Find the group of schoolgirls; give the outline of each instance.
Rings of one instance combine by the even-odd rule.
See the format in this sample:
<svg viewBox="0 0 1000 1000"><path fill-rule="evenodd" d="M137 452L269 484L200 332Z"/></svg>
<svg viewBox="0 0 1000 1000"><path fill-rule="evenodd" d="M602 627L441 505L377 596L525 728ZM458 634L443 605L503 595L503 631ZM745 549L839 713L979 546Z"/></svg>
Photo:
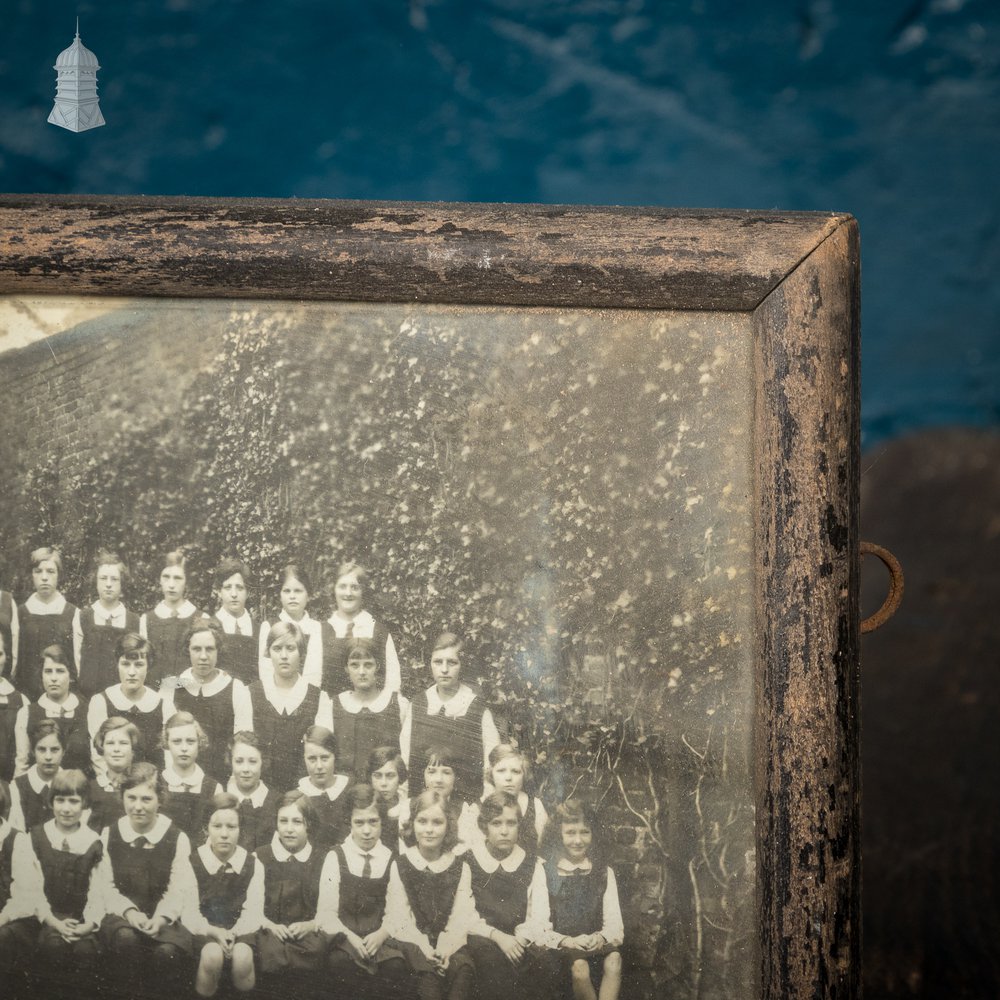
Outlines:
<svg viewBox="0 0 1000 1000"><path fill-rule="evenodd" d="M239 991L270 981L317 995L343 992L462 1000L474 990L485 1000L501 1000L513 982L529 996L549 993L563 969L577 1000L616 1000L620 989L623 928L614 873L591 849L596 823L580 801L567 800L548 817L541 802L525 790L529 762L501 738L477 688L461 682L461 641L447 632L434 644L429 663L434 684L409 702L399 692L401 670L392 637L363 607L365 571L354 563L341 565L335 584L336 611L323 623L308 617L309 579L299 567L287 566L281 581L282 614L258 627L246 610L248 572L242 563L226 560L215 575L220 607L210 620L185 599L184 557L174 552L163 562L161 603L139 619L120 603L126 567L104 552L96 567L97 602L75 610L58 592L59 551L41 548L31 555L35 593L22 605L0 598L0 753L0 828L0 975L22 964L118 977L126 990L154 980L167 996L190 981L190 955L196 955L195 989L202 996L214 995L226 970Z"/></svg>

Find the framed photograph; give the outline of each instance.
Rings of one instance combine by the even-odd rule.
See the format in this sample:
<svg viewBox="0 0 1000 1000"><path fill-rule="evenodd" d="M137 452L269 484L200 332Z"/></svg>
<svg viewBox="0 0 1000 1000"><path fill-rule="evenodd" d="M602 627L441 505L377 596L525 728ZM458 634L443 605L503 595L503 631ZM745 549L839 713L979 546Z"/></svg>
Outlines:
<svg viewBox="0 0 1000 1000"><path fill-rule="evenodd" d="M488 795L517 799L518 838L549 894L547 937L456 919L406 967L414 978L433 969L442 997L524 995L529 952L552 977L547 995L678 999L855 997L860 991L858 722L859 251L856 222L848 215L570 206L11 196L0 198L0 631L5 643L5 689L11 700L48 663L37 646L36 605L44 589L82 610L66 638L79 698L104 698L79 636L100 624L100 566L119 566L124 603L155 650L149 689L184 691L184 670L199 671L193 637L178 644L159 602L170 600L169 566L179 565L180 598L225 619L225 574L239 560L244 606L262 637L237 669L236 638L217 646L223 675L245 671L246 691L281 670L266 629L288 617L288 580L300 588L302 623L283 632L330 706L339 769L361 782L369 776L357 748L344 751L350 698L359 691L340 627L363 603L385 696L395 707L399 741L390 740L410 769L402 826L417 846L384 833L402 877L407 851L422 851L420 792L445 757L454 784L457 872L465 864L480 909L477 874L497 864ZM132 982L103 922L89 970L107 997L146 989L152 996L172 975L189 994L200 976L198 937L182 967L142 965ZM41 788L35 745L24 734L3 763L23 828L29 787ZM265 997L308 993L301 967L269 966L266 947L254 945L255 989ZM35 959L16 981L42 985L48 996L72 989L76 958ZM231 761L210 731L202 759L212 788L226 785ZM465 691L477 723L448 744L451 690ZM273 761L276 791L313 779L312 765L297 759L282 779ZM318 956L323 996L355 995ZM360 957L325 923L324 948ZM593 904L590 918L568 904L565 885ZM208 846L202 824L190 827L191 851ZM12 961L0 909L0 961ZM88 741L78 768L100 770ZM19 647L11 634L12 607L21 611ZM103 865L119 841L105 831Z"/></svg>

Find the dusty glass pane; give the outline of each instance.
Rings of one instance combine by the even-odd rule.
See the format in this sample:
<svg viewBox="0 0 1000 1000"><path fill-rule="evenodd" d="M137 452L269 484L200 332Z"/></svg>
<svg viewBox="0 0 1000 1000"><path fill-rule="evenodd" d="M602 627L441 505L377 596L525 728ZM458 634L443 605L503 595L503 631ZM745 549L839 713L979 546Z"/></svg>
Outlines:
<svg viewBox="0 0 1000 1000"><path fill-rule="evenodd" d="M215 611L210 571L225 554L246 559L253 578L248 606L258 621L278 613L279 570L289 561L305 565L314 582L308 610L320 620L333 611L338 563L355 557L370 570L369 610L391 628L408 697L431 685L427 651L443 629L463 636L462 679L480 685L504 738L517 742L532 767L528 787L550 813L568 795L591 800L599 816L595 850L616 872L625 928L625 989L680 998L753 995L756 979L751 744L752 697L751 338L748 318L733 314L264 302L7 298L0 303L0 415L3 426L2 580L22 602L32 591L28 549L57 542L63 549L62 592L81 607L95 601L89 565L100 546L117 550L132 570L124 601L140 613L159 601L159 559L180 546L188 554L188 594L199 607Z"/></svg>

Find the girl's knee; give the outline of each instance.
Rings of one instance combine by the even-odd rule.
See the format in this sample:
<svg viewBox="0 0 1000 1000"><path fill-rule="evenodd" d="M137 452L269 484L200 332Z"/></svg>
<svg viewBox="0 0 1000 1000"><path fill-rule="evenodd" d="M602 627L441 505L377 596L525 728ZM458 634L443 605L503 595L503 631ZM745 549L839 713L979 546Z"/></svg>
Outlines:
<svg viewBox="0 0 1000 1000"><path fill-rule="evenodd" d="M608 954L605 958L603 968L606 973L621 974L622 964L620 952L615 951Z"/></svg>
<svg viewBox="0 0 1000 1000"><path fill-rule="evenodd" d="M201 951L200 962L201 967L207 969L214 971L221 969L224 961L224 954L220 945L216 942L212 941L205 944Z"/></svg>
<svg viewBox="0 0 1000 1000"><path fill-rule="evenodd" d="M571 968L571 975L574 981L583 982L590 982L590 970L587 961L583 959L577 959L573 961Z"/></svg>

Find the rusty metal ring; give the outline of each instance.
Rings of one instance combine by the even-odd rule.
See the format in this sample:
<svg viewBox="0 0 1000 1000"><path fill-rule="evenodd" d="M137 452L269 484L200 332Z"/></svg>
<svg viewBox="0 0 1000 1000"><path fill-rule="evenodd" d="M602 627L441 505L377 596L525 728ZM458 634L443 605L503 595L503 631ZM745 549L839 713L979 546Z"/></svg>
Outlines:
<svg viewBox="0 0 1000 1000"><path fill-rule="evenodd" d="M904 591L904 576L900 562L888 549L863 540L860 544L861 556L874 555L885 565L890 575L889 591L879 611L861 621L861 633L876 631L892 617L900 605Z"/></svg>

